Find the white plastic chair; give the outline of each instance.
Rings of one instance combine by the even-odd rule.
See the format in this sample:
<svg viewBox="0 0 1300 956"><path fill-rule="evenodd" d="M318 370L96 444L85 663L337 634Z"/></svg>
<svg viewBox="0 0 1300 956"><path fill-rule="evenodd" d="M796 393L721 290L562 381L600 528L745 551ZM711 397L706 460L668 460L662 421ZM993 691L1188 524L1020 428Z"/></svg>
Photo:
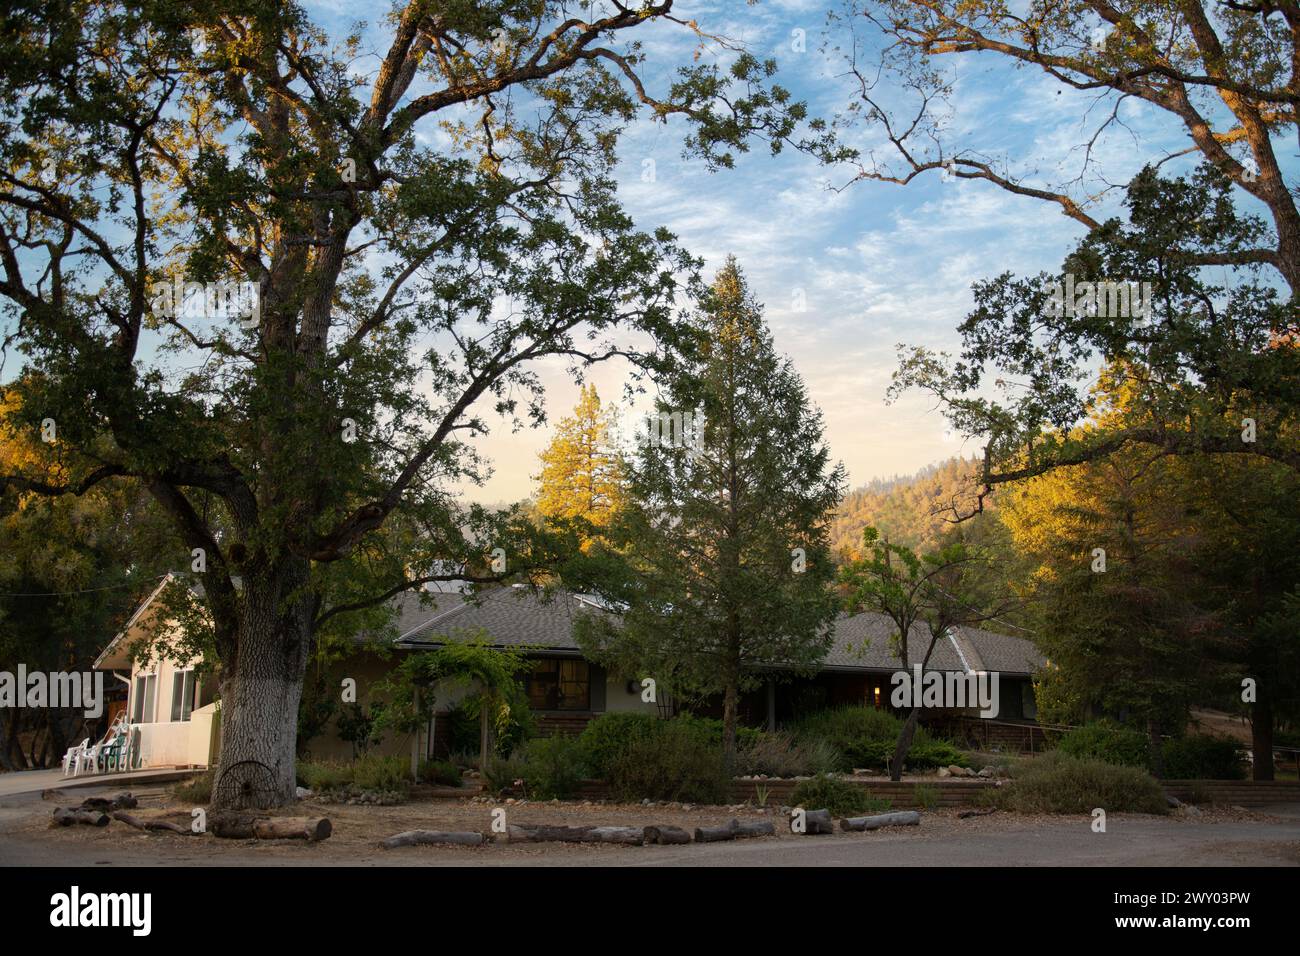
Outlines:
<svg viewBox="0 0 1300 956"><path fill-rule="evenodd" d="M76 769L82 755L91 741L87 737L79 744L69 748L62 759L63 775L68 777L70 770L75 777Z"/></svg>
<svg viewBox="0 0 1300 956"><path fill-rule="evenodd" d="M83 748L77 759L73 775L74 777L80 774L87 766L92 773L96 772L101 750L103 745L99 742Z"/></svg>

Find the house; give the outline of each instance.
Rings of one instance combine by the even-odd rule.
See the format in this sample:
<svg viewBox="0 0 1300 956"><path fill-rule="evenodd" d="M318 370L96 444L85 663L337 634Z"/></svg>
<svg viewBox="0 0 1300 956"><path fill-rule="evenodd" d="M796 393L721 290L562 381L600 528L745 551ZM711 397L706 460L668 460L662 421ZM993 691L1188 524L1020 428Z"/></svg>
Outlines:
<svg viewBox="0 0 1300 956"><path fill-rule="evenodd" d="M352 637L353 649L314 677L326 688L338 688L349 678L357 689L357 704L366 705L370 689L390 671L398 655L432 649L463 634L486 634L491 646L519 649L532 664L525 677L527 695L541 735L576 733L599 714L621 711L671 714L672 700L643 701L640 682L612 673L584 657L572 634L576 615L611 613L593 598L561 591L546 598L523 586L490 588L473 598L457 588L407 592L392 599L393 626L383 634L359 633ZM138 641L159 639L164 648L178 637L157 599L166 580L144 602L96 661L96 668L110 671L129 686L128 703L139 766L208 765L219 749L219 709L215 678L163 653L148 661L132 660L131 649ZM890 709L891 676L903 667L891 648L892 621L879 614L842 615L835 623L834 643L816 676L794 678L775 669L760 690L741 696L740 717L747 725L770 726L822 707L851 704ZM955 628L936 644L928 669L957 674L999 673L998 719L981 719L974 707L926 712L926 721L976 744L1033 747L1042 734L1037 729L1032 677L1046 662L1030 641L974 628ZM390 735L375 746L376 752L426 757L445 754L450 746L450 711L469 690L449 688L440 693L431 720L415 733ZM353 755L352 744L340 737L337 722L306 743L313 758L346 759ZM929 639L918 627L909 640L909 659L920 661ZM721 700L696 701L692 709L706 716L721 716Z"/></svg>

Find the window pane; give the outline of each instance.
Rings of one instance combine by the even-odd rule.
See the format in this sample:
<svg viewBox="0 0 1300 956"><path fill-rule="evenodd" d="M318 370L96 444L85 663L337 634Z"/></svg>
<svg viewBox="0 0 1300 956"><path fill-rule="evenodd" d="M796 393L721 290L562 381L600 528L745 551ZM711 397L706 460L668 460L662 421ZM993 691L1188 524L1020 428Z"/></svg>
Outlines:
<svg viewBox="0 0 1300 956"><path fill-rule="evenodd" d="M155 700L157 681L157 674L151 674L144 678L143 710L140 722L153 722L155 714Z"/></svg>
<svg viewBox="0 0 1300 956"><path fill-rule="evenodd" d="M192 670L185 674L183 689L182 710L181 721L189 721L193 710L196 681L196 676Z"/></svg>
<svg viewBox="0 0 1300 956"><path fill-rule="evenodd" d="M589 673L587 661L579 660L566 660L559 663L559 698L558 709L571 710L589 710Z"/></svg>
<svg viewBox="0 0 1300 956"><path fill-rule="evenodd" d="M144 705L144 690L146 681L143 676L137 676L135 683L133 696L132 719L132 723L139 723L143 721Z"/></svg>
<svg viewBox="0 0 1300 956"><path fill-rule="evenodd" d="M558 675L557 662L552 660L538 660L533 662L532 669L528 677L527 689L530 708L538 710L553 710L557 708L558 686Z"/></svg>

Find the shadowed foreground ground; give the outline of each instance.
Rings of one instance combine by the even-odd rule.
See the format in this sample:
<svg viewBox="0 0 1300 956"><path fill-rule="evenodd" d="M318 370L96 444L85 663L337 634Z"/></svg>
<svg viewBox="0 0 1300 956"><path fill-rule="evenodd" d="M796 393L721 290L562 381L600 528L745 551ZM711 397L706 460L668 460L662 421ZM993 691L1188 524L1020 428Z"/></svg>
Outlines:
<svg viewBox="0 0 1300 956"><path fill-rule="evenodd" d="M464 848L416 847L384 852L375 845L379 838L409 828L489 830L492 804L443 800L387 808L301 804L298 813L329 816L336 826L333 838L315 845L286 841L225 841L212 838L139 833L116 822L106 828L46 829L52 806L73 804L93 792L82 789L64 799L43 800L36 793L0 801L0 865L96 867L118 865L291 865L771 866L1300 866L1300 805L1277 806L1263 811L1209 810L1197 817L1111 814L1106 833L1093 833L1090 817L1021 816L1003 813L960 821L952 810L926 814L921 827L805 838L781 832L775 837L713 844L670 847L631 847L517 844ZM527 803L505 807L512 823L674 824L685 827L722 823L731 817L774 818L751 809ZM137 790L143 813L182 809L159 787Z"/></svg>

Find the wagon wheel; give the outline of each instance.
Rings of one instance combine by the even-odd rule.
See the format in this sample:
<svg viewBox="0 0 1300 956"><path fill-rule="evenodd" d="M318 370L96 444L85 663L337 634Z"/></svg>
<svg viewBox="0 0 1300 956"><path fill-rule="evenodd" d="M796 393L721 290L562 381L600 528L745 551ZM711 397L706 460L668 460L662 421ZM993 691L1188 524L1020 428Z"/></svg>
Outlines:
<svg viewBox="0 0 1300 956"><path fill-rule="evenodd" d="M249 808L266 809L274 803L277 793L274 774L268 766L256 760L243 760L235 763L224 769L213 786L213 802L220 806L244 809Z"/></svg>

